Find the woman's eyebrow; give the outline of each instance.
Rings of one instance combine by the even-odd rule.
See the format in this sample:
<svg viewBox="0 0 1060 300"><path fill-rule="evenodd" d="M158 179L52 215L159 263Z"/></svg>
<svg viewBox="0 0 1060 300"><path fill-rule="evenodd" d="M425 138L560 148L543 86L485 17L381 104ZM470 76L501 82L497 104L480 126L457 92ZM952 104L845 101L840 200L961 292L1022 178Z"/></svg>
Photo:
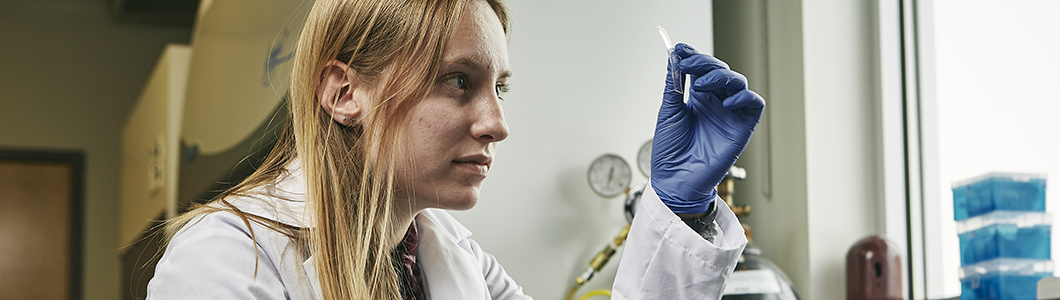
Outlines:
<svg viewBox="0 0 1060 300"><path fill-rule="evenodd" d="M444 64L456 64L463 65L469 68L474 69L486 69L487 63L482 62L483 60L473 57L464 56L453 59L442 60ZM512 72L509 70L502 70L498 78L507 78L512 76Z"/></svg>
<svg viewBox="0 0 1060 300"><path fill-rule="evenodd" d="M444 63L449 64L457 64L464 65L471 68L482 68L483 64L478 61L480 60L470 57L459 57L455 59L448 59L443 61Z"/></svg>

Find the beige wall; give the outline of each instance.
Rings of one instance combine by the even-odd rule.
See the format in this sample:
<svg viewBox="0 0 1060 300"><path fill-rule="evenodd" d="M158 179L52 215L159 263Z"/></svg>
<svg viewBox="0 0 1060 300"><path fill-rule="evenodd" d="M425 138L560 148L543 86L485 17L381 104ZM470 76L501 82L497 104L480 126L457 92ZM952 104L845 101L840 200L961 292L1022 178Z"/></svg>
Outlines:
<svg viewBox="0 0 1060 300"><path fill-rule="evenodd" d="M121 129L150 72L166 43L189 43L190 28L120 24L114 22L106 15L106 2L101 0L44 0L40 1L0 1L0 100L0 147L82 150L86 155L83 238L84 271L82 278L83 299L116 299L120 296L118 224L120 145Z"/></svg>

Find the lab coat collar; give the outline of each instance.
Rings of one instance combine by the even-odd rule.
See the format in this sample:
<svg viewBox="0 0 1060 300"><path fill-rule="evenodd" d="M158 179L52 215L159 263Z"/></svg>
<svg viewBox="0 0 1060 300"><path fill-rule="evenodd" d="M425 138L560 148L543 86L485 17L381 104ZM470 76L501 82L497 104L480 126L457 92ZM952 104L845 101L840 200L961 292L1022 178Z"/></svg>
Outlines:
<svg viewBox="0 0 1060 300"><path fill-rule="evenodd" d="M305 219L306 212L305 193L306 187L304 175L299 161L296 157L286 168L287 172L281 174L276 183L255 188L244 194L229 197L224 199L245 213L267 218L291 226L301 228L308 228L308 223Z"/></svg>
<svg viewBox="0 0 1060 300"><path fill-rule="evenodd" d="M481 269L482 264L475 255L468 238L472 233L445 211L433 209L423 210L417 217L416 221L420 236L417 258L422 268L426 281L425 290L431 299L490 299L489 292L484 280L484 275Z"/></svg>
<svg viewBox="0 0 1060 300"><path fill-rule="evenodd" d="M480 299L489 300L490 296L481 268L481 263L472 251L470 242L467 238L472 234L444 210L428 209L416 216L416 224L419 231L419 243L417 249L417 263L420 264L424 279L423 286L428 299ZM301 264L317 299L321 299L321 287L315 269L315 259L311 257Z"/></svg>
<svg viewBox="0 0 1060 300"><path fill-rule="evenodd" d="M475 255L469 239L471 232L444 210L427 209L417 214L416 223L420 238L417 253L417 259L424 273L425 289L430 299L489 299L489 291L485 284L480 261ZM234 196L225 199L244 212L280 222L287 225L307 229L305 194L305 179L299 161L296 159L287 166L287 171L276 183L253 189L246 195ZM311 256L302 265L312 288L318 299L321 291L314 265L314 260Z"/></svg>

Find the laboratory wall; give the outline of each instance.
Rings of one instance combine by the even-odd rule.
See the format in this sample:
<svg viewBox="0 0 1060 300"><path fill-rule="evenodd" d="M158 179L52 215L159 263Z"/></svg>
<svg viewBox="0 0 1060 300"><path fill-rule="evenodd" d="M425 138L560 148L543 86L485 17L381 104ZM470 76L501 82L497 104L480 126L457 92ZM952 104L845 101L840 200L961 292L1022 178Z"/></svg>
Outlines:
<svg viewBox="0 0 1060 300"><path fill-rule="evenodd" d="M595 194L588 185L587 174L590 161L606 153L616 153L632 165L634 186L648 182L636 167L636 152L652 136L666 73L667 52L655 26L663 25L674 42L685 42L704 52L712 52L711 2L680 0L656 1L610 1L508 0L512 20L509 49L512 72L511 91L504 99L505 115L512 134L499 145L497 157L484 184L478 204L470 211L453 214L474 233L473 237L502 263L508 273L531 295L540 299L562 299L578 275L588 267L589 260L625 226L622 197L607 199ZM577 295L593 289L610 287L618 263L616 258Z"/></svg>
<svg viewBox="0 0 1060 300"><path fill-rule="evenodd" d="M752 87L767 98L766 116L748 148L737 164L747 168L748 179L736 184L737 203L751 205L751 214L743 220L753 228L755 244L762 248L764 256L772 260L790 276L803 299L841 299L845 297L845 255L850 246L865 236L882 232L878 225L879 171L876 164L878 155L877 84L874 1L763 1L715 0L715 46L719 57L730 62L736 70L748 75Z"/></svg>
<svg viewBox="0 0 1060 300"><path fill-rule="evenodd" d="M119 262L120 244L118 238L120 143L121 128L166 43L189 43L190 27L150 26L114 23L106 12L106 0L41 0L37 1L0 1L0 101L0 147L26 149L56 149L82 151L86 156L82 231L83 243L82 299L119 299Z"/></svg>

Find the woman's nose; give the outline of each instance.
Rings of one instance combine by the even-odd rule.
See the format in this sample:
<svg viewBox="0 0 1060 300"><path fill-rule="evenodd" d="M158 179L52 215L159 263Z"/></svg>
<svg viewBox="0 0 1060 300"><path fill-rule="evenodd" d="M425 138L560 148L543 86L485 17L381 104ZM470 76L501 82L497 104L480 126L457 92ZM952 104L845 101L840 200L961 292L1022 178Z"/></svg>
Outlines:
<svg viewBox="0 0 1060 300"><path fill-rule="evenodd" d="M509 128L504 118L503 111L500 100L495 94L480 102L476 120L472 126L471 130L471 134L477 139L489 142L498 142L506 139L509 133Z"/></svg>

